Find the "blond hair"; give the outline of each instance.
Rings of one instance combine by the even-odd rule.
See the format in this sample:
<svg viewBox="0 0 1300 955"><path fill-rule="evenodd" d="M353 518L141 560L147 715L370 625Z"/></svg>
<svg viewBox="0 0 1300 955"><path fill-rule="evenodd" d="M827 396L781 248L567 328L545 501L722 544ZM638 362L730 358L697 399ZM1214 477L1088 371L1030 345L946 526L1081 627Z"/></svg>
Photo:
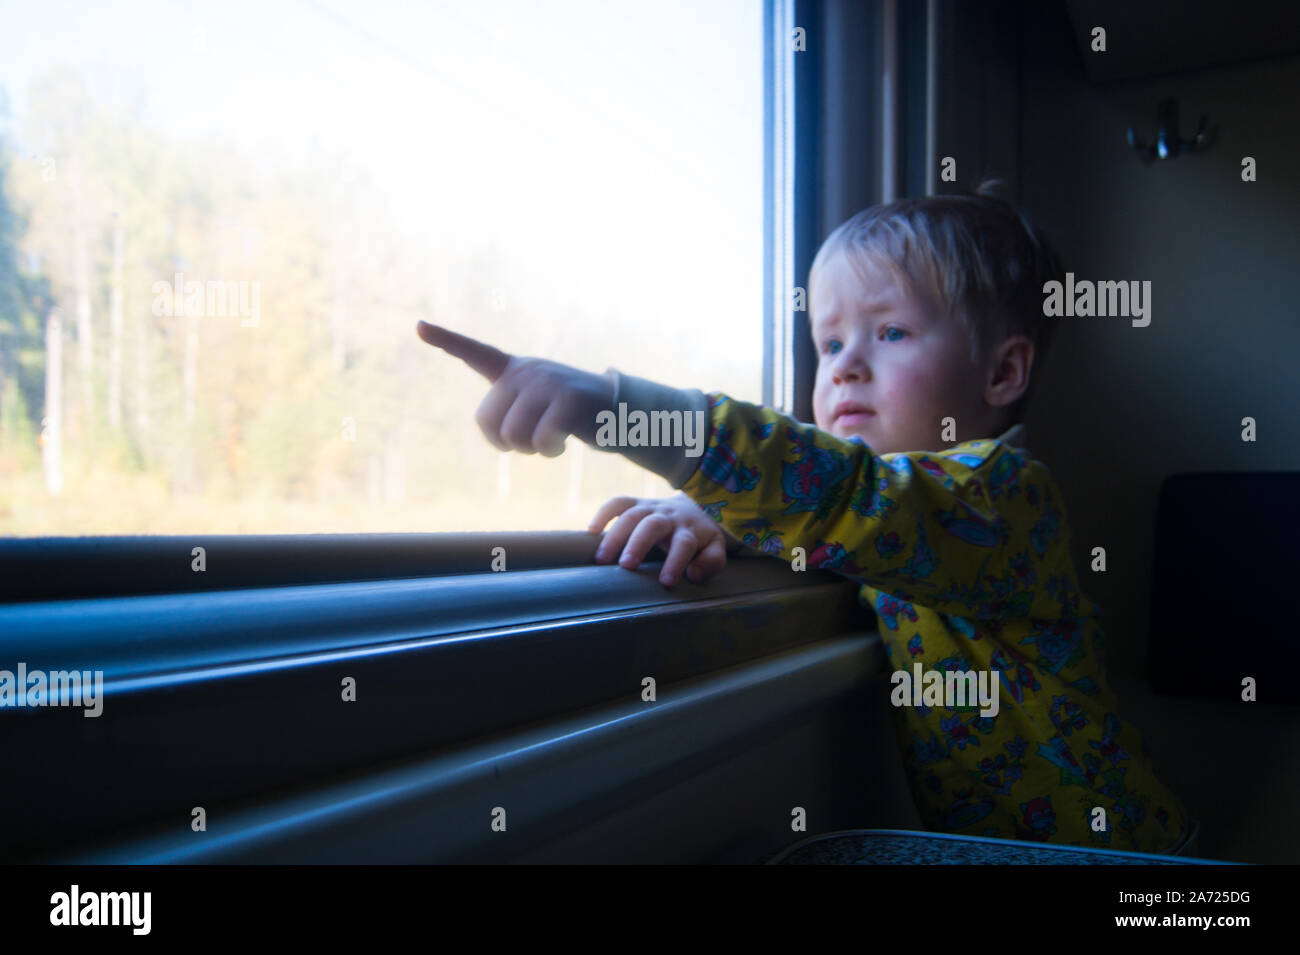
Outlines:
<svg viewBox="0 0 1300 955"><path fill-rule="evenodd" d="M944 195L894 201L864 209L837 227L822 244L810 269L809 300L817 273L835 253L843 251L851 267L864 279L862 264L869 261L891 272L913 296L923 296L950 319L955 315L970 335L972 364L980 366L989 360L995 347L1011 336L1026 335L1034 344L1033 366L1041 367L1051 340L1052 320L1043 314L1044 283L1065 280L1063 265L1051 244L1013 204L991 193L1002 180L987 180L971 195ZM1005 411L1010 423L1022 421L1039 378L1032 373L1025 393Z"/></svg>

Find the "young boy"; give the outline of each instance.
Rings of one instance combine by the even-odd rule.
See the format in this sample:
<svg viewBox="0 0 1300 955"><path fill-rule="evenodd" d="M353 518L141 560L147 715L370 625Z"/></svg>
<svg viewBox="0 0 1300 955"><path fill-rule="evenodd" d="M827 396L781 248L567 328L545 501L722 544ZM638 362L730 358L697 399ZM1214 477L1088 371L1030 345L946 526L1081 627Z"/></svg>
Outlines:
<svg viewBox="0 0 1300 955"><path fill-rule="evenodd" d="M895 676L894 719L914 798L926 828L949 833L1158 853L1181 851L1191 828L1186 808L1156 777L1141 733L1121 718L1103 670L1101 611L1081 592L1072 560L1065 504L1047 468L1028 454L1023 423L1034 359L1041 361L1053 327L1042 309L1044 283L1065 278L1058 258L1009 203L980 194L905 200L864 210L837 228L821 247L809 278L810 321L819 361L813 401L816 427L718 392L679 391L609 369L603 377L552 362L516 357L424 322L419 336L465 360L495 383L477 416L486 436L500 448L558 455L569 432L604 450L615 450L662 475L736 540L787 562L805 554L806 567L830 570L861 582L860 602L874 609ZM597 425L622 405L632 411L690 413L708 429L703 455L680 446L603 447ZM677 527L664 568L667 582L699 551L688 577L702 579L701 566L718 566L723 542L669 507L668 530ZM998 706L898 688L918 672L982 671L998 695ZM606 538L602 559L628 539L635 517ZM642 553L654 542L641 534Z"/></svg>

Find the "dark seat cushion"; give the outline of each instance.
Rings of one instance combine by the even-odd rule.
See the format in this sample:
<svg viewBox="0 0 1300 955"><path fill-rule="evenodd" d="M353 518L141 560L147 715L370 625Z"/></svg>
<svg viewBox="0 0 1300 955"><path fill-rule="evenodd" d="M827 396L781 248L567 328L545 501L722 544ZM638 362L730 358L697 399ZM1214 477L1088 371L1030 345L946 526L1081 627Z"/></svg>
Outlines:
<svg viewBox="0 0 1300 955"><path fill-rule="evenodd" d="M1147 669L1151 685L1160 693L1228 700L1241 698L1243 676L1256 678L1260 702L1300 702L1300 684L1288 676L1300 663L1300 642L1297 638L1293 611L1300 586L1300 472L1224 472L1174 475L1163 481L1157 511Z"/></svg>

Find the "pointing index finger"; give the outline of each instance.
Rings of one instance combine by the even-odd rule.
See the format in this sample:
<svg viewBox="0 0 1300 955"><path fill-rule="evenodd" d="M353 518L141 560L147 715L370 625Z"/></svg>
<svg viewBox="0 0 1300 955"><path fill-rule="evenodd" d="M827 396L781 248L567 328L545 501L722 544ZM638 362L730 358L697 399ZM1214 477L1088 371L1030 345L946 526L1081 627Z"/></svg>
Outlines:
<svg viewBox="0 0 1300 955"><path fill-rule="evenodd" d="M442 349L453 356L459 358L490 381L494 382L504 373L511 356L495 347L428 322L420 321L417 325L417 333L422 340L429 344Z"/></svg>

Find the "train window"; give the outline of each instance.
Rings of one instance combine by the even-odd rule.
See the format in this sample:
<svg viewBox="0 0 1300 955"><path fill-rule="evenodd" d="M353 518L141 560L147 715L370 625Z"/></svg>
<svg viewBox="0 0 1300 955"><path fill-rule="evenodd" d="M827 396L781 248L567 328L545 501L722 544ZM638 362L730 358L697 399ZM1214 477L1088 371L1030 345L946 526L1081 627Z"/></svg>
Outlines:
<svg viewBox="0 0 1300 955"><path fill-rule="evenodd" d="M419 344L414 323L423 317L517 352L760 400L763 328L763 5L747 0L612 5L594 0L449 0L429 5L331 0L275 5L239 0L204 7L139 0L110 7L39 5L24 10L24 28L0 34L0 151L0 536L543 530L582 528L610 495L669 495L669 485L618 455L598 453L572 437L562 459L499 453L480 435L473 413L486 391L473 372Z"/></svg>

